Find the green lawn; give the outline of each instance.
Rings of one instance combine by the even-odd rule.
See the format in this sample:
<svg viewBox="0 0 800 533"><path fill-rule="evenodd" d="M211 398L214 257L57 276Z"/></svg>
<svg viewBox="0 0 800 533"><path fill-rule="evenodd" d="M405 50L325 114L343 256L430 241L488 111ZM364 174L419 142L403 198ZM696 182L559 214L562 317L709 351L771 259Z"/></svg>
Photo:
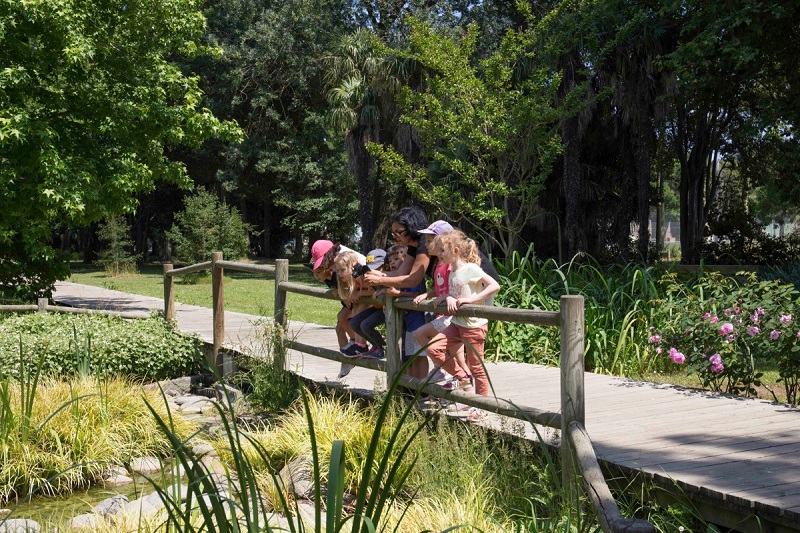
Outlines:
<svg viewBox="0 0 800 533"><path fill-rule="evenodd" d="M102 268L73 262L71 276L68 281L142 295L163 298L163 275L161 265L145 265L139 268L139 273L109 277ZM255 315L272 316L274 303L274 279L241 272L226 272L224 279L224 297L226 310ZM334 325L336 315L342 305L337 301L320 299L302 295L288 294L289 319L325 325ZM181 278L176 278L175 289L175 298L177 302L211 308L212 299L211 288L211 276L207 275L190 283ZM315 281L308 268L301 264L292 264L290 268L289 281L324 287Z"/></svg>

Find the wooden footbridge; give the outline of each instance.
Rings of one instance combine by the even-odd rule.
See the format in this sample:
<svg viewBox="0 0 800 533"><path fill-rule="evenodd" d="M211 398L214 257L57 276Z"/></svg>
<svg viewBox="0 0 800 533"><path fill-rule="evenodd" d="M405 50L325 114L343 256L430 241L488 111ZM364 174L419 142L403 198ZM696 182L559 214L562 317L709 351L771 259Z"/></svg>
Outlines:
<svg viewBox="0 0 800 533"><path fill-rule="evenodd" d="M582 396L586 431L603 468L626 483L648 481L661 502L678 501L691 505L705 520L739 532L766 532L800 531L800 411L783 405L731 397L701 391L586 373L576 392ZM166 265L165 300L69 283L58 283L53 299L63 305L149 314L154 309L173 315L180 330L197 335L217 349L253 350L265 318L224 311L221 294L214 299L214 310L175 303L170 291L172 277L192 268L173 270ZM543 425L536 428L547 440L556 441L561 437L555 417L562 417L562 369L508 362L486 364L496 396L508 401L494 401L495 411L519 417L522 410ZM345 379L337 380L342 360L333 327L291 322L287 326L295 349L288 351L287 368L317 382L367 395L385 386L387 373L393 370L373 361L360 363L372 368L355 367ZM532 437L532 425L496 413L481 423L498 429L519 431L521 427ZM291 284L279 275L275 279L284 292L276 300L280 306L286 303L286 292L319 295L323 290ZM474 404L467 393L446 393L433 387L432 391ZM234 263L224 262L217 256L218 281L222 279L220 267L233 268ZM606 530L624 531L626 526L620 522ZM646 531L635 524L629 531ZM389 321L388 330L397 326Z"/></svg>

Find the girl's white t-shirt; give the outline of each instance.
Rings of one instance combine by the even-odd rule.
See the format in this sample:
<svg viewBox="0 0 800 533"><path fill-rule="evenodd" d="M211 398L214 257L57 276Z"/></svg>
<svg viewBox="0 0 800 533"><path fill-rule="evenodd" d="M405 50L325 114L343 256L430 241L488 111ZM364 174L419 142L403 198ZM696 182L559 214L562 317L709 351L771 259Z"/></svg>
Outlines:
<svg viewBox="0 0 800 533"><path fill-rule="evenodd" d="M476 263L465 263L462 267L456 270L451 270L449 278L449 295L455 298L464 298L469 297L482 291L484 287L480 280L485 276L485 272ZM452 322L462 327L469 328L476 328L485 325L488 321L487 319L475 317L467 317L453 316ZM485 304L485 300L473 302L480 305Z"/></svg>

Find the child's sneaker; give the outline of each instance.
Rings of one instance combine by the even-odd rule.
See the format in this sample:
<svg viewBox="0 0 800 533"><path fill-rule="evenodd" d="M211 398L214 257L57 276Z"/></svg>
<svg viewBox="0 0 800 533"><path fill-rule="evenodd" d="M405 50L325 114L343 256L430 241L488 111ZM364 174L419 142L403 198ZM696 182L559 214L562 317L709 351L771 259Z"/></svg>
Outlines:
<svg viewBox="0 0 800 533"><path fill-rule="evenodd" d="M373 348L360 354L361 357L368 359L376 359L374 360L383 359L385 356L384 351L378 347L373 347Z"/></svg>
<svg viewBox="0 0 800 533"><path fill-rule="evenodd" d="M481 421L487 418L488 414L487 412L481 409L475 407L471 407L468 411L467 418L468 421L476 422Z"/></svg>
<svg viewBox="0 0 800 533"><path fill-rule="evenodd" d="M351 339L343 346L339 348L340 352L344 353L348 350L352 348L352 347L355 343L355 340Z"/></svg>
<svg viewBox="0 0 800 533"><path fill-rule="evenodd" d="M340 380L346 377L354 367L354 365L343 363L342 362L340 369L340 371L338 375L338 379Z"/></svg>
<svg viewBox="0 0 800 533"><path fill-rule="evenodd" d="M465 379L458 380L459 382L458 388L466 392L473 392L473 383L472 376L468 375Z"/></svg>
<svg viewBox="0 0 800 533"><path fill-rule="evenodd" d="M444 381L448 379L449 375L444 371L439 368L432 369L424 379L423 377L423 381L433 383L439 383Z"/></svg>
<svg viewBox="0 0 800 533"><path fill-rule="evenodd" d="M441 385L443 389L450 391L459 389L460 380L456 377L452 377L448 379Z"/></svg>
<svg viewBox="0 0 800 533"><path fill-rule="evenodd" d="M361 345L353 341L351 346L346 345L339 350L345 357L354 358L367 351L366 345Z"/></svg>

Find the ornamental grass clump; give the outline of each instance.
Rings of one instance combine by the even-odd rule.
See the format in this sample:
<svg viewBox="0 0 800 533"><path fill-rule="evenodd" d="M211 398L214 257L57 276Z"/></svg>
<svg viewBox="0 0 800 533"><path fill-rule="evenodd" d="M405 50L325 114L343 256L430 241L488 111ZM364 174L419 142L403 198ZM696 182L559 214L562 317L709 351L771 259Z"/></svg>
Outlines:
<svg viewBox="0 0 800 533"><path fill-rule="evenodd" d="M34 387L6 379L0 381L0 407L4 431L0 449L0 508L10 501L36 494L63 494L98 481L111 466L128 464L133 458L151 455L166 455L170 448L167 438L161 433L145 402L157 403L153 393L144 391L130 380L117 378L99 381L86 376L65 381L53 378L42 378ZM176 417L174 430L185 437L195 430L195 425ZM160 405L157 411L166 417L166 408Z"/></svg>
<svg viewBox="0 0 800 533"><path fill-rule="evenodd" d="M754 274L739 273L740 280L715 273L708 273L691 287L679 282L673 274L667 298L658 302L661 311L655 319L657 325L651 326L648 342L660 356L667 357L676 365L685 365L690 374L697 374L705 388L732 394L743 394L747 397L756 395L755 387L761 386L762 373L757 369L765 365L777 366L789 403L797 405L800 380L800 333L794 317L798 316L798 292L790 285L783 285L776 281L759 281Z"/></svg>

